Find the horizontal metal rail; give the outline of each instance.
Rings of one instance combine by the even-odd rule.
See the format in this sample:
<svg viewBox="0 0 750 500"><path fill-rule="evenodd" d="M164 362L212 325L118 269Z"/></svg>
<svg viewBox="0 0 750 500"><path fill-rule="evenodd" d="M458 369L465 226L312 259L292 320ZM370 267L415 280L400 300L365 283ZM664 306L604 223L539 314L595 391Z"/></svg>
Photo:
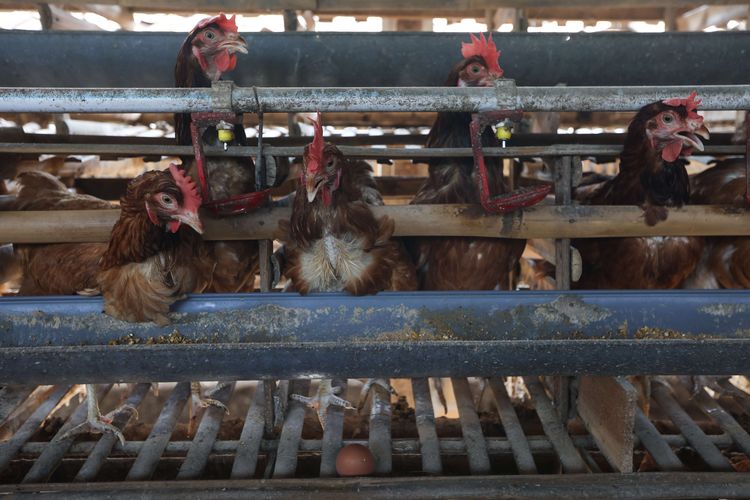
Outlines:
<svg viewBox="0 0 750 500"><path fill-rule="evenodd" d="M128 500L150 496L178 498L188 500L215 497L220 493L219 498L278 498L301 497L319 499L350 498L355 494L374 499L411 498L532 498L541 499L578 498L584 490L587 498L654 499L750 498L750 475L734 473L655 473L639 474L591 474L509 476L505 475L468 477L464 476L386 478L276 479L271 482L264 480L219 480L140 482L119 483L115 482L96 482L85 485L61 483L29 485L0 485L0 494L52 494L83 499L96 499L103 498Z"/></svg>
<svg viewBox="0 0 750 500"><path fill-rule="evenodd" d="M485 437L488 453L492 455L512 454L513 441L503 437ZM408 454L419 453L421 449L420 440L412 438L396 438L392 440L393 454ZM466 448L462 438L436 438L440 453L446 455L466 453ZM548 436L532 435L527 437L530 451L536 454L551 454L556 452ZM117 443L112 446L111 455L131 457L137 456L146 441L127 441L124 445ZM242 440L217 440L212 445L211 452L215 454L234 454L242 445ZM87 457L97 447L97 442L81 441L73 444L68 451L68 458ZM29 441L19 451L19 456L25 459L39 457L50 444L46 442L37 442ZM192 441L170 441L165 448L163 456L185 456L192 445ZM299 452L320 453L325 445L322 439L300 439ZM593 450L597 447L595 442L591 436L575 435L570 437L577 448ZM677 448L689 446L688 442L681 434L661 435L667 445ZM733 446L733 441L728 435L721 434L707 436L713 444L724 450ZM259 446L259 451L264 454L278 449L278 440L262 439ZM366 445L368 439L344 439L341 445L357 444Z"/></svg>
<svg viewBox="0 0 750 500"><path fill-rule="evenodd" d="M391 341L235 343L222 344L212 343L181 345L99 345L47 347L0 348L0 382L15 384L23 382L48 385L54 382L75 383L145 382L154 380L187 381L191 380L332 378L341 373L350 378L405 377L494 376L504 373L564 375L627 375L635 373L647 375L731 375L745 371L750 353L750 339L666 340L636 339L572 339L562 340L530 339L528 340L446 341Z"/></svg>
<svg viewBox="0 0 750 500"><path fill-rule="evenodd" d="M305 297L294 294L195 295L175 305L171 325L161 328L152 323L125 323L102 314L102 299L78 297L21 297L0 299L0 382L33 384L209 380L240 380L351 377L496 376L501 373L622 375L627 374L732 374L746 371L750 348L750 291L697 291L641 292L544 292L382 293L375 296L351 297L341 294L317 294Z"/></svg>
<svg viewBox="0 0 750 500"><path fill-rule="evenodd" d="M750 211L733 207L713 206L688 206L678 209L670 209L668 219L653 226L645 225L642 208L634 206L537 206L502 215L486 215L476 205L404 205L396 206L372 207L376 217L385 215L394 219L396 226L394 236L464 236L527 239L532 238L585 238L663 236L750 236ZM111 229L120 214L118 210L20 211L0 212L0 243L108 242ZM276 238L279 221L290 218L290 208L279 207L258 210L250 214L225 219L203 218L205 230L203 237L207 240L260 240Z"/></svg>
<svg viewBox="0 0 750 500"><path fill-rule="evenodd" d="M475 112L502 109L516 109L528 111L634 111L649 103L677 96L684 96L696 89L703 101L702 110L733 110L750 108L750 85L595 87L516 87L512 80L504 80L493 88L439 87L304 88L236 87L224 84L208 88L111 89L73 88L0 88L0 112L97 113L126 112L202 112L230 108L237 112L376 112L397 111L408 112L431 111Z"/></svg>
<svg viewBox="0 0 750 500"><path fill-rule="evenodd" d="M0 143L0 154L25 154L29 153L78 155L167 156L185 156L194 154L192 146L137 144L76 144ZM483 148L484 156L503 157L600 156L618 156L622 150L622 145L595 145L557 144L546 146L526 146L499 148ZM473 157L472 148L414 148L337 146L346 157L376 159L384 158L395 159L415 159L439 157ZM237 157L258 156L258 147L249 147L233 146L225 151L217 147L204 147L207 156L226 157ZM742 155L746 152L744 146L736 145L707 146L702 154L709 155ZM263 146L263 153L270 156L303 156L304 146L290 147ZM338 138L331 138L331 142L336 143Z"/></svg>

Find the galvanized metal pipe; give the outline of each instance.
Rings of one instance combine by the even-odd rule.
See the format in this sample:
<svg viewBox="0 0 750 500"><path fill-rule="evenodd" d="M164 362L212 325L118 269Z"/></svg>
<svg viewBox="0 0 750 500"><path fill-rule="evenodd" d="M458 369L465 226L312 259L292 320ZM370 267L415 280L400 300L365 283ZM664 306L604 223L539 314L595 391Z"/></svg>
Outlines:
<svg viewBox="0 0 750 500"><path fill-rule="evenodd" d="M421 445L417 439L399 438L392 441L393 454L409 454L420 453ZM488 452L492 455L508 454L512 452L512 442L505 437L486 437ZM465 454L465 444L461 438L440 438L439 443L440 454ZM547 436L528 436L530 451L539 454L547 454L554 453L554 447ZM123 445L116 443L113 448L113 455L136 456L144 446L144 441L128 441ZM31 459L40 456L50 444L46 442L29 442L24 444L19 453L21 457ZM213 443L212 454L235 454L243 441L230 440L218 440ZM191 447L192 441L172 441L167 444L163 456L176 456L185 455ZM78 457L87 456L94 450L97 442L81 441L72 445L69 451L70 455ZM307 453L321 452L323 443L320 439L301 439L299 451ZM682 435L676 434L661 435L667 445L679 448L689 446L688 442ZM587 435L570 436L577 448L596 449L595 441ZM707 436L715 445L723 449L729 448L733 443L730 437L724 434ZM278 440L264 440L260 444L260 453L267 453L278 449ZM348 439L342 441L342 445L355 444L367 445L367 439Z"/></svg>
<svg viewBox="0 0 750 500"><path fill-rule="evenodd" d="M146 156L177 156L190 155L194 152L192 146L138 144L11 143L0 143L0 152L11 154L40 154ZM483 148L484 156L489 157L520 158L527 157L580 156L618 156L622 150L622 145L555 144L546 146L528 146ZM420 159L438 157L473 157L472 148L381 148L358 146L337 146L345 156L355 158ZM226 151L218 147L205 147L205 155L213 157L238 157L257 156L259 148L246 146L231 146ZM262 151L268 156L303 156L304 146L265 146ZM704 155L743 155L746 149L740 145L706 146ZM332 138L331 142L336 143L338 138Z"/></svg>
<svg viewBox="0 0 750 500"><path fill-rule="evenodd" d="M129 89L75 88L1 88L0 93L0 112L31 112L54 113L83 112L99 113L118 112L167 112L165 113L211 111L213 90L209 88Z"/></svg>
<svg viewBox="0 0 750 500"><path fill-rule="evenodd" d="M464 111L473 112L497 109L521 109L525 111L634 111L651 102L677 96L684 96L696 89L703 100L702 109L731 110L750 108L750 85L599 87L518 87L506 81L492 88L423 87L317 88L313 87L257 88L258 100L263 112L377 112ZM0 112L103 113L136 112L191 112L208 111L220 107L222 102L231 102L232 109L238 112L257 112L258 108L253 87L224 86L207 89L162 88L158 89L20 88L0 88Z"/></svg>

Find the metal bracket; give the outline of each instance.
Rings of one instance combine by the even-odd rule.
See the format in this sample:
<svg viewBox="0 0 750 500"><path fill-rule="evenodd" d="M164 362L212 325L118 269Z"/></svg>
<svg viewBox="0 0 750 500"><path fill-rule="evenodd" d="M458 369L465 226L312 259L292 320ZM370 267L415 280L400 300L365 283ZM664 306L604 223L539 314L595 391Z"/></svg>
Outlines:
<svg viewBox="0 0 750 500"><path fill-rule="evenodd" d="M494 80L494 83L496 102L492 109L503 109L512 110L521 108L518 98L518 90L514 79L508 79L502 78ZM480 109L480 111L490 111L486 109Z"/></svg>
<svg viewBox="0 0 750 500"><path fill-rule="evenodd" d="M229 80L225 81L220 80L212 83L211 90L211 107L214 112L233 112L233 91L235 86L233 81Z"/></svg>

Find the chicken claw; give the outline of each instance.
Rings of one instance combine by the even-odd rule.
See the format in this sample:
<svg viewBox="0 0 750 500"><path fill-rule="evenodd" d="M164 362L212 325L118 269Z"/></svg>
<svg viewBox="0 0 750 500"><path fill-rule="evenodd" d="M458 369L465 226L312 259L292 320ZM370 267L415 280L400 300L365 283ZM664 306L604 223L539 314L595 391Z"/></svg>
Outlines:
<svg viewBox="0 0 750 500"><path fill-rule="evenodd" d="M215 393L230 384L226 382L220 382L204 396L199 382L191 382L191 395L193 408L199 408L217 407L222 409L226 414L230 413L226 405L222 402L211 397Z"/></svg>
<svg viewBox="0 0 750 500"><path fill-rule="evenodd" d="M331 379L321 379L316 395L312 397L305 396L297 394L291 394L289 398L299 401L316 410L322 428L325 429L328 406L337 406L352 410L355 409L350 402L336 395L341 392L341 387L332 387L332 383Z"/></svg>
<svg viewBox="0 0 750 500"><path fill-rule="evenodd" d="M205 408L214 407L222 409L226 414L230 413L226 405L222 402L211 397L215 393L228 385L228 382L220 382L204 396L200 383L197 381L193 381L190 386L191 390L191 404L189 410L189 419L187 432L189 436L193 436L196 430L198 415L198 408Z"/></svg>
<svg viewBox="0 0 750 500"><path fill-rule="evenodd" d="M361 413L365 405L371 391L374 386L380 386L393 396L398 396L397 391L383 378L371 378L366 381L361 390L357 409L359 413Z"/></svg>
<svg viewBox="0 0 750 500"><path fill-rule="evenodd" d="M115 435L124 447L125 439L121 430L112 424L113 417L125 410L131 411L138 415L137 409L133 405L127 404L121 406L106 415L101 414L97 400L94 386L87 384L86 387L87 420L69 430L60 436L60 440L70 438L78 434L89 432L98 432L103 434L109 432Z"/></svg>

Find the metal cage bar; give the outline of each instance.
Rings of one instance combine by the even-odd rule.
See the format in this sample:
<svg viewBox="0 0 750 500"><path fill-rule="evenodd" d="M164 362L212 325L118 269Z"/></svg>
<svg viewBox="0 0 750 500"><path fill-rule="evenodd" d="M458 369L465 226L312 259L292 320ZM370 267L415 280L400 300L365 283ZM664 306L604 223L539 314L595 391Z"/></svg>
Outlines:
<svg viewBox="0 0 750 500"><path fill-rule="evenodd" d="M750 108L750 85L595 87L516 87L512 80L500 80L495 88L477 87L383 87L355 88L233 87L225 82L212 88L108 89L58 88L0 88L0 112L93 113L150 112L206 112L230 102L233 112L258 112L258 101L264 112L385 112L389 111L412 112L429 111L476 112L499 109L534 111L634 111L653 102L698 91L703 101L702 110L733 110Z"/></svg>
<svg viewBox="0 0 750 500"><path fill-rule="evenodd" d="M190 395L190 382L181 382L172 391L148 437L139 451L136 459L127 474L126 481L141 481L150 479L157 467L160 459L169 442L170 438L179 416Z"/></svg>

